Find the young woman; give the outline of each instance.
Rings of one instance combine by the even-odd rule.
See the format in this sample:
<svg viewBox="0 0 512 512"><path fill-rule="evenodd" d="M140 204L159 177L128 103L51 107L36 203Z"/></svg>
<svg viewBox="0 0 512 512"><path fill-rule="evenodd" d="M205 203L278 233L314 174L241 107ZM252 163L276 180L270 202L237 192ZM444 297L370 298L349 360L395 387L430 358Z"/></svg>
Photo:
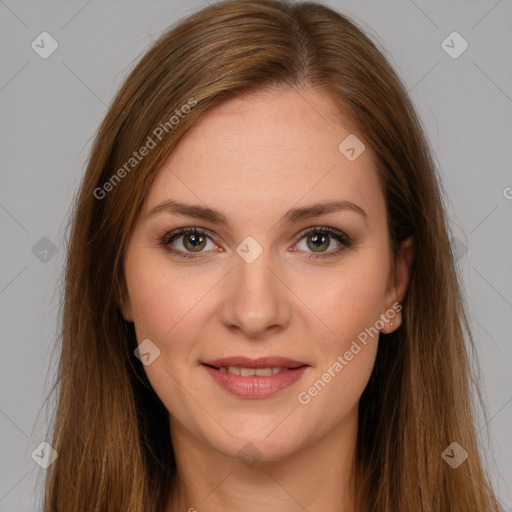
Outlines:
<svg viewBox="0 0 512 512"><path fill-rule="evenodd" d="M57 382L59 396L51 444L59 455L47 471L45 512L219 511L496 512L501 510L481 463L473 419L473 386L465 338L472 343L451 252L440 184L420 123L397 75L373 43L349 19L319 4L237 0L216 3L187 18L161 37L140 61L121 88L97 134L75 207L69 243L63 304L61 357Z"/></svg>

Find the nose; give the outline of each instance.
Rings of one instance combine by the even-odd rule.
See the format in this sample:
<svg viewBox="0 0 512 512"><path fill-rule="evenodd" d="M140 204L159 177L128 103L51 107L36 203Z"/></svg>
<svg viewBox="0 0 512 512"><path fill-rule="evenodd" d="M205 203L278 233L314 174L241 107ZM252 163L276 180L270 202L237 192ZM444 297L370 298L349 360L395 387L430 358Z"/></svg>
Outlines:
<svg viewBox="0 0 512 512"><path fill-rule="evenodd" d="M226 277L227 282L224 283L223 298L221 306L221 322L231 331L241 331L249 337L263 339L270 334L274 334L285 328L289 324L290 316L289 292L278 265L273 265L268 251L264 251L252 264L235 254L234 267Z"/></svg>

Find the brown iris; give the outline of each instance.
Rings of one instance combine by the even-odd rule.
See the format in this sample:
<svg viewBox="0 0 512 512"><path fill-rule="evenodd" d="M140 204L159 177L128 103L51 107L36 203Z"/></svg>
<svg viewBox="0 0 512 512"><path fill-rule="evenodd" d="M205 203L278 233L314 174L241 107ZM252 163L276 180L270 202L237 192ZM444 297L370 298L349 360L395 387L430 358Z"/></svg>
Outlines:
<svg viewBox="0 0 512 512"><path fill-rule="evenodd" d="M206 237L200 234L194 233L183 235L183 243L186 249L195 252L199 251L203 249L206 242ZM187 239L190 243L190 246L187 242Z"/></svg>
<svg viewBox="0 0 512 512"><path fill-rule="evenodd" d="M326 234L316 233L309 236L307 240L308 247L317 252L320 252L325 249L329 246L329 238ZM311 241L313 245L310 245L310 241ZM317 251L318 248L321 251Z"/></svg>

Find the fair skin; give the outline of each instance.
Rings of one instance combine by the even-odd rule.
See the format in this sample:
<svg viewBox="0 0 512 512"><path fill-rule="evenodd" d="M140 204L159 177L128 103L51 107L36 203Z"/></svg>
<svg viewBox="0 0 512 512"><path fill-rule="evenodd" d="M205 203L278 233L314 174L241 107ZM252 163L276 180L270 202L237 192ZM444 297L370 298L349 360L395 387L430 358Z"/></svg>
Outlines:
<svg viewBox="0 0 512 512"><path fill-rule="evenodd" d="M371 337L339 372L332 367L365 329L372 326L405 297L413 254L412 240L404 241L393 273L392 269L386 207L369 146L352 162L337 147L354 130L317 91L306 89L255 93L230 100L208 111L183 137L154 180L128 244L125 259L127 294L122 309L126 320L134 322L138 343L148 338L161 352L145 369L151 385L168 410L178 471L178 489L169 496L167 512L195 510L308 511L352 511L355 503L349 480L357 436L357 407L375 362L378 336ZM298 380L268 397L258 398L237 396L219 385L205 369L203 362L230 356L262 357L281 356L305 363L305 370ZM154 207L168 200L217 209L229 220L227 224L160 211L147 216ZM352 208L280 223L281 217L289 210L327 201L348 201L364 210L365 216ZM198 258L182 258L166 249L159 241L176 228L204 228L207 234L177 234L169 247ZM251 263L239 255L237 248L250 235L264 251ZM318 228L317 234L300 234L309 227L329 227L350 237L353 245L346 247L333 236ZM297 399L322 377L327 384L304 404ZM400 327L399 313L381 327L381 333L389 333ZM246 454L254 456L256 464L247 463ZM242 246L251 253L256 246Z"/></svg>

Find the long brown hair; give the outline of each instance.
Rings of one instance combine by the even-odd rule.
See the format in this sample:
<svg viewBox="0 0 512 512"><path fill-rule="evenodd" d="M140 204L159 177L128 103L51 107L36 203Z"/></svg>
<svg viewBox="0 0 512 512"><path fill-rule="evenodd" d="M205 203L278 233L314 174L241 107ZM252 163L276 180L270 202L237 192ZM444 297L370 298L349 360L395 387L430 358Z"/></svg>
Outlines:
<svg viewBox="0 0 512 512"><path fill-rule="evenodd" d="M207 110L232 96L265 88L312 88L326 95L344 116L349 116L375 155L389 218L389 234L395 256L400 243L412 234L416 249L410 284L403 303L403 324L379 346L374 371L360 401L358 445L354 470L359 511L370 512L495 512L501 510L483 469L474 425L473 384L469 354L473 344L452 254L439 179L423 130L404 87L381 51L352 21L324 6L309 2L295 4L276 0L228 0L211 5L180 22L158 39L133 70L117 94L95 138L85 174L74 205L64 279L60 357L54 389L58 389L58 403L49 440L59 456L47 471L44 512L120 511L163 511L177 472L169 434L168 412L152 389L142 367L133 352L137 345L133 324L125 322L118 306L125 290L122 259L133 226L152 180L185 131ZM454 470L440 455L454 441L470 454L465 462Z"/></svg>

